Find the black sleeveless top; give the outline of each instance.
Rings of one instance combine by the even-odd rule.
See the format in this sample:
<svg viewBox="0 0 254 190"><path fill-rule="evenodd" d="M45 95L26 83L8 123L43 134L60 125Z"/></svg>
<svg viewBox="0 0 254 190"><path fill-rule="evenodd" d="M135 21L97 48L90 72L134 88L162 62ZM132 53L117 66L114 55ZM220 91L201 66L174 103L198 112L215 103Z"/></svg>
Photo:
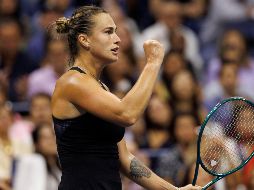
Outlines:
<svg viewBox="0 0 254 190"><path fill-rule="evenodd" d="M122 188L119 170L119 160L117 143L123 138L125 130L124 128L113 123L104 120L88 112L76 118L68 119L59 119L53 116L54 128L56 136L57 148L60 162L62 169L62 175L61 182L58 189L61 190L121 190ZM77 67L72 67L71 70L75 70L81 73L86 73ZM101 85L106 90L102 83Z"/></svg>

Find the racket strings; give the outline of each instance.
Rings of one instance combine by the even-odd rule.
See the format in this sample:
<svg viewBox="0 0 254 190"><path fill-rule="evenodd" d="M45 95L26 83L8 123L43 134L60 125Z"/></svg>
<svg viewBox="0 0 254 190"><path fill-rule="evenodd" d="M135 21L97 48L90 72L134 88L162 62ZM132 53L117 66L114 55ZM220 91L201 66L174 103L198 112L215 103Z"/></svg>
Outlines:
<svg viewBox="0 0 254 190"><path fill-rule="evenodd" d="M250 156L250 150L254 145L254 133L253 135L254 127L254 107L242 100L236 100L227 102L219 107L210 117L206 124L201 138L200 151L200 156L202 161L206 168L213 172L213 173L220 174L226 173L239 166Z"/></svg>
<svg viewBox="0 0 254 190"><path fill-rule="evenodd" d="M247 132L248 128L245 127L248 126L252 126L249 124L239 127L243 130L231 130L231 128L226 128L225 133L226 135L227 133L229 137L233 137L233 139L231 138L236 144L237 145L239 145L240 141L244 135L245 132ZM246 107L247 105L248 109L251 108L248 104L244 105L239 107L239 106L232 108L235 110L232 118L232 125L230 126L235 126L238 119L238 123L241 124L243 120L244 122L243 114L238 114L245 109L247 109ZM247 156L242 153L243 151L243 149L239 149L239 146L238 149L234 149L239 151L235 151L235 154L239 154L237 155L240 156L240 160L244 160L247 159L243 156ZM237 118L237 113L238 115L238 117ZM240 161L239 164L241 164ZM235 158L237 158L236 156Z"/></svg>
<svg viewBox="0 0 254 190"><path fill-rule="evenodd" d="M217 114L213 116L213 120L214 120L212 124L214 125L209 127L214 128L212 129L216 129L214 130L208 129L212 131L209 131L210 134L209 135L213 137L213 140L219 139L218 140L222 137L221 136L222 129L220 125L218 125L218 121L222 121L225 117L223 114L219 113L214 113ZM219 149L219 146L213 146L212 150L210 147L209 151L213 152L217 152L221 150L222 151L220 147ZM208 160L212 160L213 155L209 153ZM208 143L209 145L210 143L209 141L205 141L205 147L208 147ZM230 126L230 123L228 122L224 124L227 126ZM229 145L225 145L229 143L225 142L227 143L223 145L226 146L228 148L231 146ZM207 125L211 124L211 122L208 124ZM228 157L225 154L226 158ZM219 130L219 134L218 132ZM224 152L220 152L222 153Z"/></svg>

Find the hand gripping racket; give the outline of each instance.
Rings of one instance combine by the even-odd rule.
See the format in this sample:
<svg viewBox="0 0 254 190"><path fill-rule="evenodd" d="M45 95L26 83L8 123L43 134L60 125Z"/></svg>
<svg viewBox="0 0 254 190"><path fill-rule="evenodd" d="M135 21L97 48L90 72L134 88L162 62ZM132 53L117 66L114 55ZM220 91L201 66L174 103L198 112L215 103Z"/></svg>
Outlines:
<svg viewBox="0 0 254 190"><path fill-rule="evenodd" d="M196 167L192 185L195 185L198 175L199 164L207 172L216 177L201 189L205 190L216 182L224 177L233 173L241 169L254 155L254 104L242 97L232 97L224 100L214 107L207 116L200 128L197 144L197 154Z"/></svg>

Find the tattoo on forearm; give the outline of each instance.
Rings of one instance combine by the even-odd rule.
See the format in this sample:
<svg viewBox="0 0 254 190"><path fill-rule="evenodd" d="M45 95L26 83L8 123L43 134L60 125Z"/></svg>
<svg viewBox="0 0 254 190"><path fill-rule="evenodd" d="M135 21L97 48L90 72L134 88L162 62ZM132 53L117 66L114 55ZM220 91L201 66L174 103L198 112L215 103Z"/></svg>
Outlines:
<svg viewBox="0 0 254 190"><path fill-rule="evenodd" d="M131 161L130 166L130 176L133 178L141 178L143 177L150 178L152 173L151 172L148 168L147 168L135 158L134 157Z"/></svg>

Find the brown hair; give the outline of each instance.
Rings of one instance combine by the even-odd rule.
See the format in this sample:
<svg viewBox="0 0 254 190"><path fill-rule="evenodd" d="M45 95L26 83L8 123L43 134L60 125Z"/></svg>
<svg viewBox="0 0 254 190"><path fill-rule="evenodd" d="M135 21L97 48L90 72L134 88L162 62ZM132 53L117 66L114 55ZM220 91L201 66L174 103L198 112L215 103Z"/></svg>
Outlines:
<svg viewBox="0 0 254 190"><path fill-rule="evenodd" d="M79 50L78 47L77 43L78 35L82 33L85 34L89 35L93 26L94 26L93 16L94 16L100 13L107 13L105 10L99 7L93 6L83 6L75 10L70 18L62 17L56 20L53 24L54 28L57 33L58 34L62 34L67 36L70 53L70 60L69 62L71 66L74 62Z"/></svg>

